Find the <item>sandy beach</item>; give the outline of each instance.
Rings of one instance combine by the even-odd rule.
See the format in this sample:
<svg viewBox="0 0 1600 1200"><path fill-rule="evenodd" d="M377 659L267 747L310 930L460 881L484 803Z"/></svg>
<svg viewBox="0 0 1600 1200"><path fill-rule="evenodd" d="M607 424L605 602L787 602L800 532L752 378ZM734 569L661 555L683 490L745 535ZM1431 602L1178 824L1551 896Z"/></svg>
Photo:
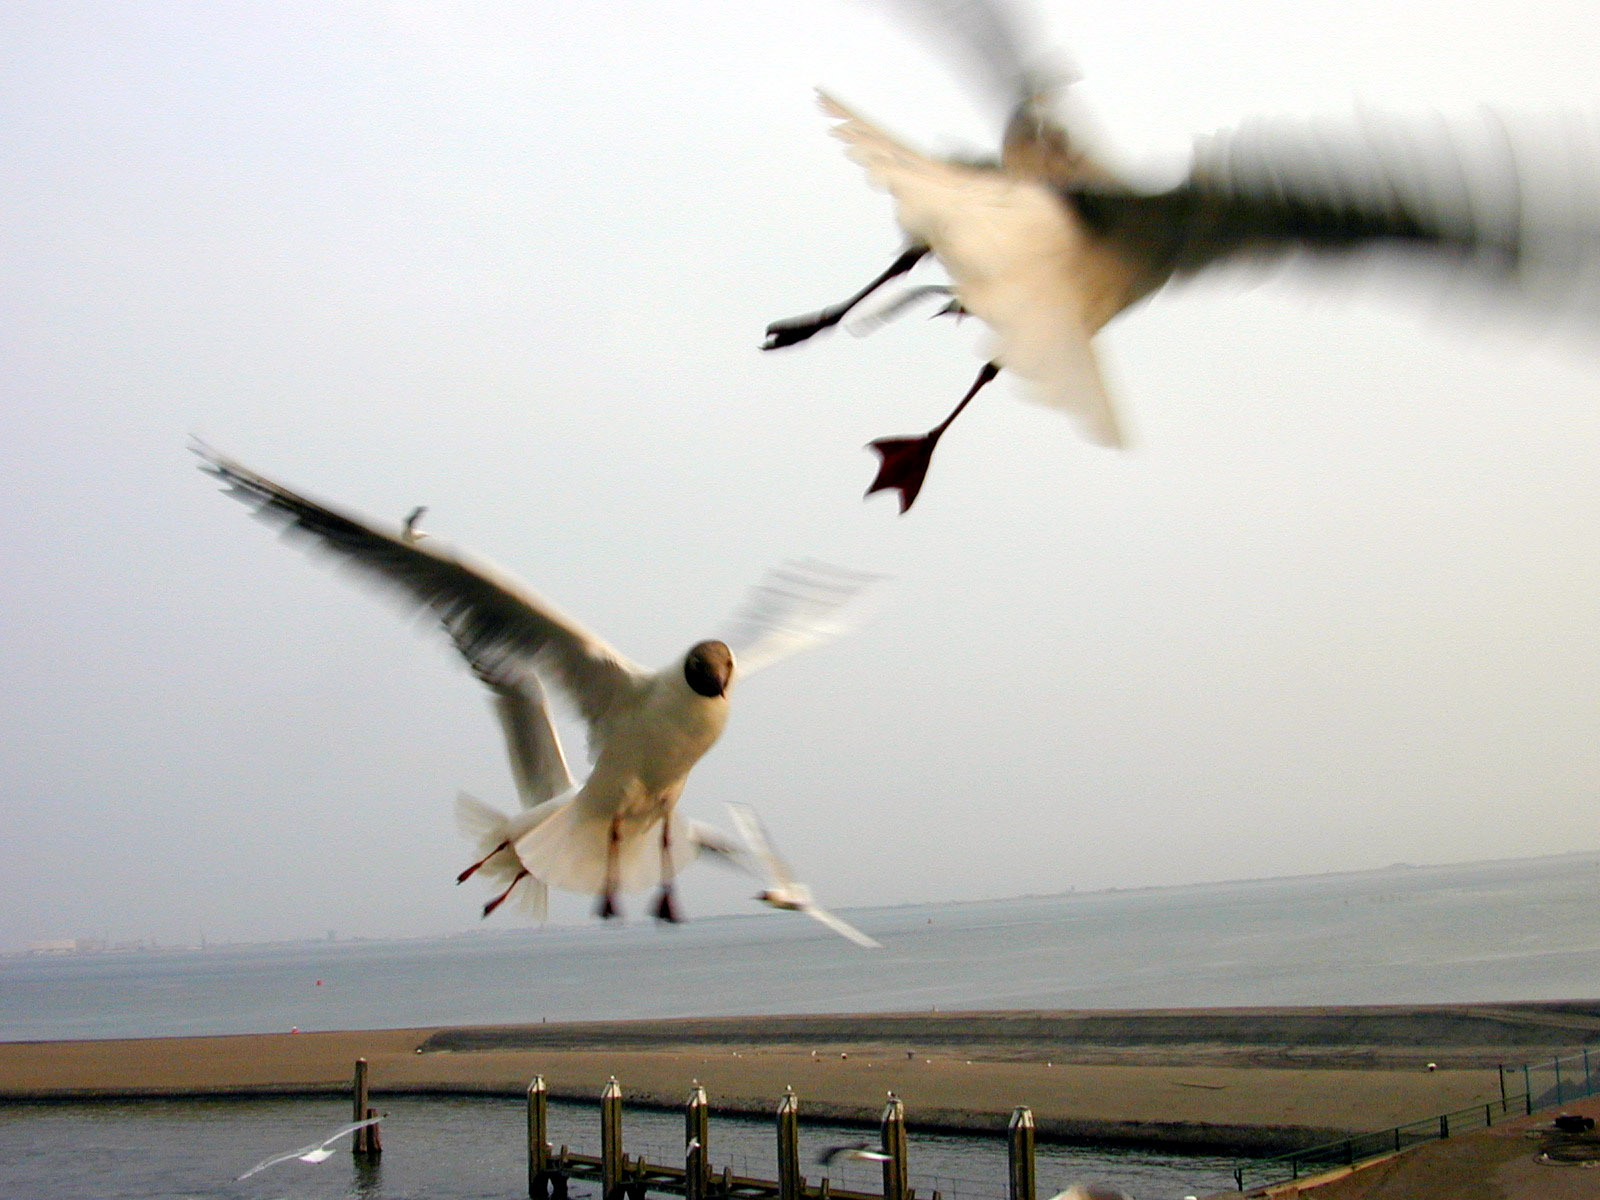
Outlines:
<svg viewBox="0 0 1600 1200"><path fill-rule="evenodd" d="M521 1095L535 1074L543 1077L553 1097L592 1101L613 1074L631 1103L678 1107L695 1080L705 1086L715 1111L770 1114L787 1086L796 1089L804 1115L874 1123L890 1090L903 1098L913 1127L999 1131L1019 1103L1032 1107L1042 1136L1226 1152L1286 1149L1500 1099L1498 1062L1519 1063L1579 1044L1600 1026L1600 1004L1124 1011L1120 1012L887 1014L733 1018L0 1044L0 1099L336 1093L348 1089L355 1059L367 1058L374 1093L465 1093Z"/></svg>

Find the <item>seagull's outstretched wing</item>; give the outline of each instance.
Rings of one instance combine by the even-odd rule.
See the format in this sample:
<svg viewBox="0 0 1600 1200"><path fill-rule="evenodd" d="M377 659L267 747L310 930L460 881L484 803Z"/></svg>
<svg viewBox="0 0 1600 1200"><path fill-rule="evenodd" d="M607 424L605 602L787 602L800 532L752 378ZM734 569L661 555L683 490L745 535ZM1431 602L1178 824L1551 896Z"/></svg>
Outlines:
<svg viewBox="0 0 1600 1200"><path fill-rule="evenodd" d="M954 45L983 78L984 88L997 103L1014 104L1020 96L1046 89L1054 81L1040 71L1026 45L1038 42L1034 32L1023 28L1023 14L1000 0L899 0L895 6L934 35Z"/></svg>
<svg viewBox="0 0 1600 1200"><path fill-rule="evenodd" d="M697 852L725 865L753 874L759 874L759 867L752 862L747 847L714 826L692 819L689 823L689 837Z"/></svg>
<svg viewBox="0 0 1600 1200"><path fill-rule="evenodd" d="M734 825L749 851L766 877L772 884L781 888L792 886L796 881L788 865L775 851L763 825L754 809L747 805L730 803L727 807Z"/></svg>
<svg viewBox="0 0 1600 1200"><path fill-rule="evenodd" d="M872 949L881 948L881 943L842 919L812 902L806 902L799 905L799 910L831 930L863 948Z"/></svg>
<svg viewBox="0 0 1600 1200"><path fill-rule="evenodd" d="M778 906L804 913L836 933L865 948L881 948L881 943L816 904L811 898L809 887L797 880L785 860L778 854L754 809L747 805L729 803L728 808L732 819L750 853L762 867L767 875L771 891L784 898Z"/></svg>
<svg viewBox="0 0 1600 1200"><path fill-rule="evenodd" d="M1143 264L1151 282L1195 272L1225 260L1280 257L1297 252L1332 254L1384 248L1409 251L1473 269L1500 282L1559 289L1594 285L1594 269L1600 257L1600 142L1594 130L1570 121L1561 128L1513 127L1491 114L1473 122L1405 122L1365 114L1350 122L1260 122L1200 141L1189 179L1169 191L1144 195L1122 190L1064 189L1064 196L1093 233L1116 247L1123 258Z"/></svg>
<svg viewBox="0 0 1600 1200"><path fill-rule="evenodd" d="M1073 413L1088 438L1106 446L1122 446L1122 435L1089 338L1116 310L1105 306L1103 294L1119 294L1136 273L1108 255L1096 256L1065 218L1061 198L1045 185L996 170L944 162L917 152L826 95L819 96L822 109L839 122L831 132L847 144L849 156L867 170L871 182L889 191L896 203L897 220L910 236L930 246L951 276L961 307L984 322L995 335L988 357L1024 382L1029 399ZM1086 263L1082 273L1062 269L1071 263Z"/></svg>
<svg viewBox="0 0 1600 1200"><path fill-rule="evenodd" d="M494 707L503 729L512 772L522 807L531 808L571 790L574 784L557 732L552 721L543 688L531 670L503 665L496 667L480 666L469 658L477 675L494 694Z"/></svg>
<svg viewBox="0 0 1600 1200"><path fill-rule="evenodd" d="M293 1159L314 1163L324 1161L332 1155L331 1144L365 1127L377 1124L383 1118L370 1118L342 1126L320 1142L283 1153L264 1160L235 1178L235 1181L243 1180L271 1166Z"/></svg>
<svg viewBox="0 0 1600 1200"><path fill-rule="evenodd" d="M762 583L752 589L742 607L733 616L724 639L734 652L737 671L741 678L805 649L830 641L853 631L871 615L866 600L869 589L884 577L845 569L814 560L791 562L769 573Z"/></svg>
<svg viewBox="0 0 1600 1200"><path fill-rule="evenodd" d="M559 686L590 725L592 741L616 702L639 687L645 672L516 581L485 563L470 563L430 539L408 542L285 488L198 441L191 447L203 461L203 469L222 481L228 494L250 506L259 517L332 553L361 574L434 614L444 625L462 654L479 674L507 672L506 659L529 661ZM548 779L548 763L535 773Z"/></svg>

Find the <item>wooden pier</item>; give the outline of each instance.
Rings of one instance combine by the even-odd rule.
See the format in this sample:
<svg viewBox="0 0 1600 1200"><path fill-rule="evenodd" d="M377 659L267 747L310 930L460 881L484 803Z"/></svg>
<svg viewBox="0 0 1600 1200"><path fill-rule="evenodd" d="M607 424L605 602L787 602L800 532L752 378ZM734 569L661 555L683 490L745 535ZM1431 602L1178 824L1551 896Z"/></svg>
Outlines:
<svg viewBox="0 0 1600 1200"><path fill-rule="evenodd" d="M890 1092L880 1122L878 1147L869 1156L882 1162L882 1191L864 1192L833 1187L826 1176L812 1181L802 1174L799 1153L799 1100L790 1088L776 1106L777 1181L735 1175L729 1167L715 1169L710 1144L709 1108L705 1091L696 1082L685 1102L684 1158L682 1164L647 1162L644 1157L630 1158L623 1150L621 1130L623 1095L615 1077L607 1083L600 1096L601 1154L593 1156L551 1145L548 1135L548 1096L543 1077L535 1077L527 1092L528 1189L531 1200L567 1200L569 1180L598 1182L602 1200L643 1200L650 1192L684 1197L688 1200L917 1200L908 1183L908 1146L903 1103ZM1035 1200L1034 1119L1028 1107L1017 1107L1009 1123L1009 1200ZM942 1200L935 1190L927 1200Z"/></svg>

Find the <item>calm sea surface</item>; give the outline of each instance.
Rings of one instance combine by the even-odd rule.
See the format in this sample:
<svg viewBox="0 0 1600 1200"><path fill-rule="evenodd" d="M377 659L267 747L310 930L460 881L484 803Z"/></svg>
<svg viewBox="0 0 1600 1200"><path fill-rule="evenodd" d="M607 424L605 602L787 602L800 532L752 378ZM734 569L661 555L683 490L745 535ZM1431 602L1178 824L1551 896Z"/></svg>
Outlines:
<svg viewBox="0 0 1600 1200"><path fill-rule="evenodd" d="M724 1014L938 1009L1211 1006L1591 998L1600 995L1600 852L1550 858L1163 889L849 911L848 917L885 944L869 955L806 921L777 914L704 919L677 928L593 925L407 941L314 943L183 952L0 958L0 1040L125 1037ZM348 1118L347 1103L330 1101L193 1102L0 1107L0 1197L291 1196L427 1197L442 1200L522 1194L521 1107L510 1101L386 1100L385 1154L375 1171L357 1170L345 1152L315 1168L292 1161L236 1184L230 1179L268 1154L314 1141ZM1040 1185L1052 1191L1072 1180L1109 1179L1144 1200L1206 1193L1229 1183L1223 1161L1050 1148L1041 1152ZM1004 1142L918 1136L912 1145L915 1183L953 1197L992 1197L1004 1192ZM770 1176L773 1135L769 1122L716 1121L714 1159ZM628 1152L681 1159L681 1117L628 1113ZM555 1138L592 1151L599 1141L593 1110L559 1105ZM807 1153L860 1134L807 1123Z"/></svg>

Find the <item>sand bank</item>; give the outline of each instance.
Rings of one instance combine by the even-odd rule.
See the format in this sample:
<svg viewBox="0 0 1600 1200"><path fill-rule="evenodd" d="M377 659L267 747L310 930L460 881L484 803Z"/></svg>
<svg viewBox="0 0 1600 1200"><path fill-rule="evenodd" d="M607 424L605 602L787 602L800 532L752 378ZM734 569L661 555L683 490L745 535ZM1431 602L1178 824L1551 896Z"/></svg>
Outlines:
<svg viewBox="0 0 1600 1200"><path fill-rule="evenodd" d="M374 1092L522 1094L533 1075L543 1075L553 1097L592 1100L614 1074L631 1102L678 1107L695 1079L707 1088L714 1110L770 1114L786 1086L800 1095L803 1116L875 1122L891 1089L904 1100L913 1127L1000 1131L1016 1104L1031 1106L1043 1136L1225 1151L1278 1150L1499 1099L1498 1061L1517 1063L1579 1044L1600 1025L1600 1004L1224 1010L1133 1013L985 1013L731 1018L127 1040L0 1044L0 1099L331 1093L347 1090L355 1058L367 1058Z"/></svg>

